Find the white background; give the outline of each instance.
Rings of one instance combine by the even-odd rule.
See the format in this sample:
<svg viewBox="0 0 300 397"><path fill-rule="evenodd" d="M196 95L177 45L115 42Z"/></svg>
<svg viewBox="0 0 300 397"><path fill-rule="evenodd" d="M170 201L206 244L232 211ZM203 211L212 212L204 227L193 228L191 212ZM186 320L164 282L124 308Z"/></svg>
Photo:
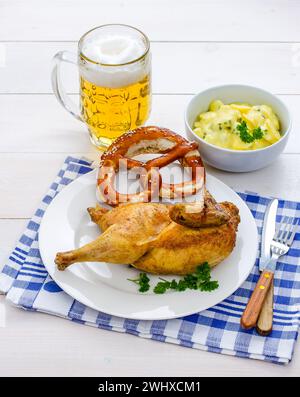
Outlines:
<svg viewBox="0 0 300 397"><path fill-rule="evenodd" d="M272 165L260 171L242 175L226 173L209 168L207 170L237 190L245 189L294 200L300 200L300 138L300 0L254 0L250 2L242 0L84 0L47 1L41 0L13 1L0 1L0 226L0 268L68 153L98 158L83 125L67 114L56 101L51 91L50 81L51 57L61 49L76 49L76 43L84 32L95 26L107 23L122 23L134 25L144 31L151 40L153 59L153 110L149 123L165 126L183 134L183 111L192 94L209 86L222 83L245 83L259 85L279 95L289 106L294 118L293 130L284 154ZM298 342L292 363L287 366L279 366L257 361L225 356L142 339L132 336L91 328L43 314L25 312L7 305L0 296L0 313L5 312L5 325L0 319L0 375L139 376L250 376L295 376L300 374L300 346ZM66 87L70 93L77 94L76 70L70 70L66 77Z"/></svg>

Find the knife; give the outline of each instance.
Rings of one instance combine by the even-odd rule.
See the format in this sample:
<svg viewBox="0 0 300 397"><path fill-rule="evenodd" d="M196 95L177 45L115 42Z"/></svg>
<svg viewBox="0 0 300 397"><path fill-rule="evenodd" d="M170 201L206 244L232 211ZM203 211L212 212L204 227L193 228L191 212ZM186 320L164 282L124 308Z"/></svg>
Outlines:
<svg viewBox="0 0 300 397"><path fill-rule="evenodd" d="M270 258L270 245L275 233L276 221L276 217L278 206L278 199L274 199L270 201L265 213L262 233L261 254L259 265L259 269L261 273L265 268L265 266ZM257 324L256 329L259 334L265 336L269 334L272 330L273 314L273 281L266 298L261 311Z"/></svg>

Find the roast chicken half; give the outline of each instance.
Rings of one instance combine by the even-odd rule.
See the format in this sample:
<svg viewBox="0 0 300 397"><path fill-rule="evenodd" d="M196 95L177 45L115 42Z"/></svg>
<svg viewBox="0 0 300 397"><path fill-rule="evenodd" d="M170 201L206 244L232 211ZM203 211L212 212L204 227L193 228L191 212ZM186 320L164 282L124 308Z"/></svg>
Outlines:
<svg viewBox="0 0 300 397"><path fill-rule="evenodd" d="M157 274L169 274L184 275L193 272L198 265L207 261L212 268L223 260L232 252L235 245L237 228L240 220L238 208L230 202L217 203L207 190L202 203L168 205L156 203L128 203L109 210L99 206L95 208L87 208L92 220L96 223L103 232L97 239L76 250L57 253L55 261L59 270L64 270L70 265L77 262L107 262L119 264L130 264L136 268L146 272Z"/></svg>

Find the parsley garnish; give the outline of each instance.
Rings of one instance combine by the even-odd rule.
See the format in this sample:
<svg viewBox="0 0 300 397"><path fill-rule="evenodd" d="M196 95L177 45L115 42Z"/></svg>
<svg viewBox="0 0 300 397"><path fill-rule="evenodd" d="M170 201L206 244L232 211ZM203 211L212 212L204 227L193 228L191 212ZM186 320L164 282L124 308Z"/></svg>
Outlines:
<svg viewBox="0 0 300 397"><path fill-rule="evenodd" d="M250 133L247 125L245 121L243 120L240 124L236 125L238 126L236 127L239 132L241 140L246 143L251 143L255 140L261 139L263 136L263 132L260 127L253 129Z"/></svg>
<svg viewBox="0 0 300 397"><path fill-rule="evenodd" d="M201 265L197 267L195 272L187 275L178 281L174 279L170 281L160 278L160 280L154 288L153 291L157 294L162 294L168 291L168 290L172 290L180 292L189 289L204 291L212 291L218 288L218 281L211 280L210 267L207 262L206 262ZM139 278L133 280L127 279L136 283L140 286L139 291L144 292L148 291L150 287L149 283L149 279L145 273L140 273Z"/></svg>
<svg viewBox="0 0 300 397"><path fill-rule="evenodd" d="M219 284L218 285L218 281L214 280L210 281L207 281L202 284L201 285L200 289L202 290L200 291L207 291L209 292L214 290L218 288Z"/></svg>
<svg viewBox="0 0 300 397"><path fill-rule="evenodd" d="M162 294L166 292L170 287L171 283L168 281L160 281L162 282L157 282L159 283L155 286L153 291L157 294Z"/></svg>
<svg viewBox="0 0 300 397"><path fill-rule="evenodd" d="M149 283L150 279L149 278L146 274L147 273L140 273L138 278L136 279L128 279L128 280L133 282L139 285L139 292L146 292L150 289L150 285Z"/></svg>
<svg viewBox="0 0 300 397"><path fill-rule="evenodd" d="M261 139L263 136L263 132L260 127L256 128L252 131L253 138L256 139Z"/></svg>
<svg viewBox="0 0 300 397"><path fill-rule="evenodd" d="M177 291L184 291L187 289L199 290L204 291L211 291L218 288L218 281L211 281L210 267L207 262L206 262L201 265L197 267L195 272L191 274L184 276L184 278L179 280L178 282L174 279L170 281L160 278L162 280L155 286L154 291L155 293L160 294L164 293L170 289Z"/></svg>

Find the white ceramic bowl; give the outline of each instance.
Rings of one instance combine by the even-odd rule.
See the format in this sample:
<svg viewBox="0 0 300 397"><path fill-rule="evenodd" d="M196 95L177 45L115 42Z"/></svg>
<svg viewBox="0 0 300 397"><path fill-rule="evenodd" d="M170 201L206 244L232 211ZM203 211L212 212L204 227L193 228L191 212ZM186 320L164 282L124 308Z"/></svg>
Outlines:
<svg viewBox="0 0 300 397"><path fill-rule="evenodd" d="M185 124L188 137L192 140L199 142L199 150L205 162L216 168L232 172L247 172L256 170L265 167L276 159L285 148L291 128L292 123L289 111L284 103L277 97L269 92L257 87L245 85L232 84L213 87L205 90L195 95L189 103L185 112ZM274 144L262 149L252 150L234 150L222 148L208 143L193 132L192 127L199 113L206 112L211 102L219 98L224 104L235 102L245 102L254 105L258 105L265 104L271 106L274 111L277 115L280 121L282 138Z"/></svg>

